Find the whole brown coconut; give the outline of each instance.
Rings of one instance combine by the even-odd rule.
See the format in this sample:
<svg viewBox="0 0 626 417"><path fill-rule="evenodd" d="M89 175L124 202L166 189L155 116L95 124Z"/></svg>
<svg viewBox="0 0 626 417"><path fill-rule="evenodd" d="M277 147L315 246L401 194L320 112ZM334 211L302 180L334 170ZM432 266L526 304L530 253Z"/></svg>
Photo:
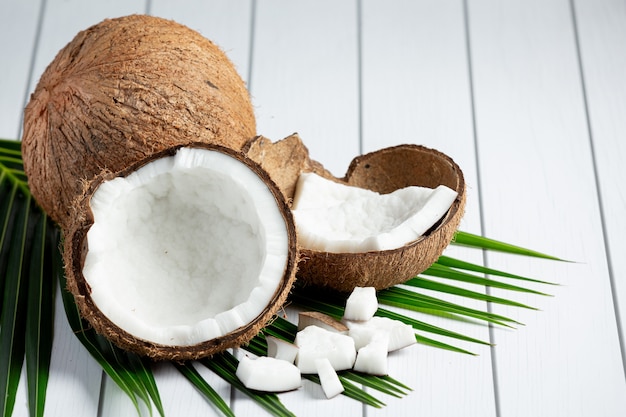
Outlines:
<svg viewBox="0 0 626 417"><path fill-rule="evenodd" d="M260 166L240 152L216 145L193 143L184 147L171 147L151 155L117 173L104 172L91 181L73 207L72 222L65 231L64 258L68 289L73 294L82 317L88 320L95 330L124 349L159 360L190 360L208 356L249 342L274 316L283 305L294 283L298 259L295 226L291 212L277 186ZM216 336L205 336L212 333L210 323L221 332ZM180 176L181 181L173 182L174 176ZM132 177L128 184L122 180ZM225 320L217 318L230 314Z"/></svg>
<svg viewBox="0 0 626 417"><path fill-rule="evenodd" d="M45 211L62 226L68 224L69 206L82 192L84 185L104 169L115 172L166 148L194 141L219 144L237 150L256 133L255 118L246 87L233 65L218 47L195 31L175 22L152 16L133 15L103 21L81 32L59 52L43 74L25 110L23 144L24 167L32 193Z"/></svg>
<svg viewBox="0 0 626 417"><path fill-rule="evenodd" d="M443 184L459 193L445 216L419 239L397 249L359 253L334 253L318 251L300 247L300 261L297 275L299 284L330 288L344 292L352 291L356 286L372 286L380 290L407 281L426 269L436 261L453 238L464 212L466 192L463 174L458 165L448 156L436 150L417 145L401 145L384 149L354 158L344 178L335 178L318 163L309 159L308 151L298 136L296 134L275 143L261 136L253 140L245 148L247 154L266 169L278 184L286 200L291 201L294 195L296 183L301 172L314 172L330 180L386 194L402 188L414 185L433 188ZM276 160L289 161L283 167L276 164Z"/></svg>

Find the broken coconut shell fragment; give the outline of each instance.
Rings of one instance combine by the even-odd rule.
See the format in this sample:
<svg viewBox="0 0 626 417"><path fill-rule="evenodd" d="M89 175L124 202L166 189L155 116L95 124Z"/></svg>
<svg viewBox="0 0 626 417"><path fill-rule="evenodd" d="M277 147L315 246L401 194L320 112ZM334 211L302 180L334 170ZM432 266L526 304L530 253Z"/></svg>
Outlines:
<svg viewBox="0 0 626 417"><path fill-rule="evenodd" d="M350 292L356 287L374 287L379 290L407 281L426 269L436 261L453 238L464 212L466 192L463 174L458 165L448 156L436 150L418 145L401 145L383 149L356 157L351 163L344 178L335 178L318 163L309 159L308 151L296 134L275 143L261 137L255 139L244 148L249 155L261 164L278 183L287 201L293 200L298 179L301 172L313 172L330 180L386 194L405 187L418 186L433 188L443 185L455 191L457 195L447 213L418 239L395 249L349 253L344 252L338 253L315 250L300 246L301 259L298 272L298 283L330 288L344 292ZM275 170L271 161L278 159L285 160L293 160L292 165Z"/></svg>
<svg viewBox="0 0 626 417"><path fill-rule="evenodd" d="M24 167L32 194L50 217L62 226L67 223L70 203L81 194L84 184L105 169L114 172L122 170L154 153L170 147L194 141L218 144L238 150L255 134L256 126L254 114L246 86L232 63L220 48L197 32L173 21L147 15L131 15L103 21L77 34L56 56L42 75L24 112L24 131L22 143Z"/></svg>
<svg viewBox="0 0 626 417"><path fill-rule="evenodd" d="M91 182L73 209L73 222L65 232L64 258L69 290L73 293L82 316L100 333L123 348L152 358L180 361L205 357L249 342L272 318L283 305L293 285L297 263L296 233L292 215L279 190L260 166L240 153L221 146L196 143L188 146L168 148L117 173L103 173Z"/></svg>

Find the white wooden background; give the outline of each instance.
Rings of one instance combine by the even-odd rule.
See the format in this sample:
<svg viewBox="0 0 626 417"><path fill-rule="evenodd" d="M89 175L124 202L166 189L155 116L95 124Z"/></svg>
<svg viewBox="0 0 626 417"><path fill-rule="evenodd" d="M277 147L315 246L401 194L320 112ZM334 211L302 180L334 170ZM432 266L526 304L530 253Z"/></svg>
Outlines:
<svg viewBox="0 0 626 417"><path fill-rule="evenodd" d="M258 132L276 140L298 131L314 157L340 176L355 155L399 143L420 143L450 154L464 170L469 187L469 204L461 229L540 250L578 262L560 263L491 254L484 259L490 266L562 283L558 288L547 288L555 297L517 296L518 300L540 307L540 311L522 311L494 305L488 308L526 323L517 330L490 329L486 326L436 322L494 342L494 348L465 345L480 355L472 357L418 345L390 358L391 374L415 389L407 398L381 397L389 405L378 411L343 397L325 401L318 386L306 384L303 390L281 395L283 402L299 416L567 416L625 416L626 230L626 119L626 2L622 0L192 0L0 0L0 137L20 138L22 108L45 66L78 31L105 18L140 12L171 18L195 28L224 48L248 83L257 112ZM71 334L59 304L46 416L134 416L134 408ZM167 364L156 370L167 416L206 416L215 413L205 400ZM240 416L261 415L265 412L207 371L207 377ZM482 263L481 253L452 247L449 254ZM21 385L15 416L27 416L26 395Z"/></svg>

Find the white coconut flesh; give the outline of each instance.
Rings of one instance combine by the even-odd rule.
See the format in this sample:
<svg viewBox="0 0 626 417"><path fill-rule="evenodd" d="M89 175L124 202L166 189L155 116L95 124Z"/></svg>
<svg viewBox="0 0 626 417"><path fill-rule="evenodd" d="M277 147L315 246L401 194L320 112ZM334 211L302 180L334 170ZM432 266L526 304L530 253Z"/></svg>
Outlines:
<svg viewBox="0 0 626 417"><path fill-rule="evenodd" d="M366 321L372 319L378 308L378 303L375 287L355 287L346 302L346 306L344 312L343 319L353 321Z"/></svg>
<svg viewBox="0 0 626 417"><path fill-rule="evenodd" d="M317 373L319 377L322 388L327 398L332 398L343 392L345 390L337 374L328 358L327 357L315 359L315 365Z"/></svg>
<svg viewBox="0 0 626 417"><path fill-rule="evenodd" d="M321 358L327 358L330 362L333 368L338 371L352 368L356 357L356 352L354 340L347 335L324 329L315 325L311 325L300 331L296 335L294 343L299 349L296 358L296 365L302 373L316 373L315 360Z"/></svg>
<svg viewBox="0 0 626 417"><path fill-rule="evenodd" d="M286 224L272 192L260 177L244 163L229 155L215 150L182 147L174 156L161 158L149 163L126 177L118 177L99 186L90 202L94 220L87 236L89 249L84 263L83 274L91 289L91 297L100 311L117 326L138 338L167 346L189 346L224 335L250 322L267 307L282 279L288 260L288 233Z"/></svg>
<svg viewBox="0 0 626 417"><path fill-rule="evenodd" d="M419 238L439 220L449 209L457 196L457 192L443 185L433 188L413 186L400 189L388 194L382 194L369 190L331 181L313 173L302 173L298 180L293 205L293 212L298 234L299 244L308 249L336 253L352 253L396 249Z"/></svg>
<svg viewBox="0 0 626 417"><path fill-rule="evenodd" d="M245 355L239 363L236 371L236 375L246 388L267 392L280 392L289 391L297 389L302 385L301 378L301 372L294 364L284 360L270 357L259 357L254 360Z"/></svg>
<svg viewBox="0 0 626 417"><path fill-rule="evenodd" d="M273 358L283 360L292 363L294 362L297 356L298 351L298 347L293 344L286 341L270 335L266 335L266 340L268 348L267 356Z"/></svg>

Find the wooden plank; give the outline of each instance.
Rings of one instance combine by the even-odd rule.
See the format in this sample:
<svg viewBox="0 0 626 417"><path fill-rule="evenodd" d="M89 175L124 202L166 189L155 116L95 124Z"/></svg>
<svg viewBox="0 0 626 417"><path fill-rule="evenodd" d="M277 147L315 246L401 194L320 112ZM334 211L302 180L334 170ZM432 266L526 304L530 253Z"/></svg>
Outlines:
<svg viewBox="0 0 626 417"><path fill-rule="evenodd" d="M191 28L198 31L221 47L233 62L243 78L247 77L250 42L250 24L252 5L250 0L244 0L235 2L222 0L209 2L198 0L187 0L175 3L166 1L155 0L151 2L150 14L174 20ZM206 399L200 395L192 385L177 371L171 366L164 364L155 367L154 371L167 415L220 415ZM196 368L229 405L232 395L232 389L230 385L200 364Z"/></svg>
<svg viewBox="0 0 626 417"><path fill-rule="evenodd" d="M56 303L54 325L54 338L44 415L49 416L75 415L88 416L97 415L102 377L101 368L87 352L83 346L75 336L66 319L59 287L56 294ZM29 413L26 386L26 376L23 372L13 417L28 417Z"/></svg>
<svg viewBox="0 0 626 417"><path fill-rule="evenodd" d="M100 384L102 380L102 370L72 334L67 324L64 311L59 303L56 310L55 333L55 343L53 347L52 367L46 405L48 415L97 415L100 399ZM57 1L46 1L46 7L34 63L33 77L28 90L32 92L41 74L59 50L73 38L77 32L108 17L141 12L145 10L145 2L120 0L107 2ZM123 409L134 411L132 405L124 403Z"/></svg>
<svg viewBox="0 0 626 417"><path fill-rule="evenodd" d="M403 143L414 143L436 148L450 155L463 169L468 188L468 203L461 230L480 234L480 217L468 66L462 1L402 1L390 9L385 1L365 1L363 5L362 28L363 32L362 83L363 147L366 152ZM381 415L414 415L413 404L418 404L419 413L430 416L447 416L452 415L485 416L496 415L489 347L443 339L480 355L475 357L422 346L405 356L392 375L410 384L415 390L408 398L390 403ZM413 314L424 321L483 340L490 340L487 326L475 326L435 317ZM481 253L452 246L446 251L447 255L477 263L482 263ZM485 310L487 305L431 292L430 295L474 308ZM469 288L477 292L482 288Z"/></svg>
<svg viewBox="0 0 626 417"><path fill-rule="evenodd" d="M163 0L151 0L150 14L174 20L190 27L214 42L222 48L234 64L243 79L247 79L249 70L250 40L252 5L252 0L213 0L209 1L195 0L185 0L174 2Z"/></svg>
<svg viewBox="0 0 626 417"><path fill-rule="evenodd" d="M54 341L51 362L49 385L47 393L45 415L53 416L58 415L94 415L98 408L102 376L101 368L96 362L86 351L84 347L75 336L66 319L60 289L56 296L55 326Z"/></svg>
<svg viewBox="0 0 626 417"><path fill-rule="evenodd" d="M566 1L517 1L503 2L482 0L468 3L481 188L486 234L573 260L579 263L538 262L519 257L489 255L490 266L519 271L525 275L541 274L540 278L559 281L563 286L552 289L555 298L540 299L535 305L542 310L524 312L520 319L527 326L515 332L497 332L495 354L500 415L509 416L621 416L626 409L626 391L604 245L586 122L580 74L578 68L571 11ZM507 314L510 309L494 306L494 311ZM528 297L520 295L520 302L529 302Z"/></svg>
<svg viewBox="0 0 626 417"><path fill-rule="evenodd" d="M80 31L105 19L129 14L146 12L146 0L116 0L95 3L83 2L77 0L59 1L51 0L46 2L45 16L43 22L42 31L35 60L33 81L30 87L30 91L34 90L36 83L48 64L52 61L58 51L62 48Z"/></svg>
<svg viewBox="0 0 626 417"><path fill-rule="evenodd" d="M626 237L623 232L626 228L626 219L624 215L626 208L626 171L623 166L623 162L626 158L626 143L624 139L626 132L626 80L624 76L626 72L626 6L623 2L610 0L594 1L579 0L574 2L588 109L589 125L594 152L604 219L605 236L610 262L616 301L619 307L622 341L622 356L624 362L624 334L626 334L626 282L619 277L626 276L626 258L622 255L626 249Z"/></svg>
<svg viewBox="0 0 626 417"><path fill-rule="evenodd" d="M0 83L0 138L17 139L21 130L21 124L24 102L32 58L32 51L35 44L39 20L41 1L37 0L5 2L0 3L0 56L2 60Z"/></svg>
<svg viewBox="0 0 626 417"><path fill-rule="evenodd" d="M322 163L337 176L343 176L351 158L358 153L358 80L356 7L354 2L267 0L259 0L257 4L255 27L251 85L251 93L257 112L258 133L274 140L279 140L297 131L308 146L312 157Z"/></svg>
<svg viewBox="0 0 626 417"><path fill-rule="evenodd" d="M250 85L252 98L257 111L257 132L276 141L297 131L311 151L311 156L322 163L337 175L343 175L350 161L358 152L358 79L356 2L261 0L256 3L256 11ZM340 395L329 402L324 396L320 386L306 381L302 389L279 396L285 405L298 416L343 415L357 416L363 413L361 404ZM258 407L237 393L234 411L239 415L252 415L258 412Z"/></svg>

